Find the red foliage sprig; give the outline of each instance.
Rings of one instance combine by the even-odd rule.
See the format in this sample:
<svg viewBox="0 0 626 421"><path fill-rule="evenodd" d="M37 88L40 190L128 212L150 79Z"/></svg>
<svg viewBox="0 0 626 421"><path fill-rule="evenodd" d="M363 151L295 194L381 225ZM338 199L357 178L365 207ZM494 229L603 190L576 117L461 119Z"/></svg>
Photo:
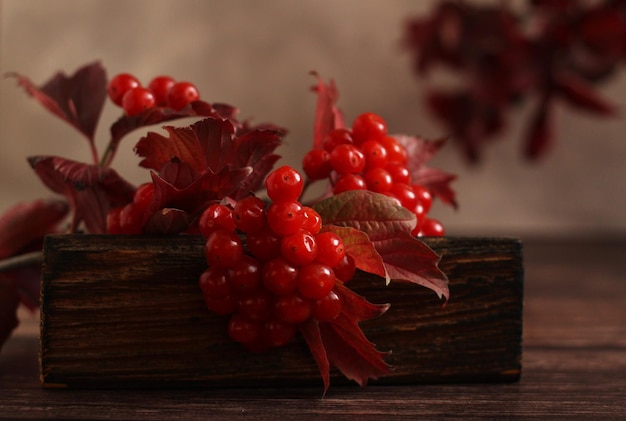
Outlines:
<svg viewBox="0 0 626 421"><path fill-rule="evenodd" d="M506 2L476 5L467 2L446 0L439 3L430 16L411 18L406 25L403 43L413 56L413 67L418 77L424 77L437 65L453 70L462 76L464 84L460 88L446 90L434 88L426 94L426 102L429 109L443 124L462 149L465 157L472 162L477 162L485 145L505 130L510 110L530 96L536 96L537 103L528 123L523 142L524 154L529 159L541 158L552 148L556 140L553 109L559 101L580 110L602 116L613 116L617 108L594 90L594 85L611 77L626 60L626 2L619 0L588 2L576 0L562 1L529 0L525 10L517 12Z"/></svg>

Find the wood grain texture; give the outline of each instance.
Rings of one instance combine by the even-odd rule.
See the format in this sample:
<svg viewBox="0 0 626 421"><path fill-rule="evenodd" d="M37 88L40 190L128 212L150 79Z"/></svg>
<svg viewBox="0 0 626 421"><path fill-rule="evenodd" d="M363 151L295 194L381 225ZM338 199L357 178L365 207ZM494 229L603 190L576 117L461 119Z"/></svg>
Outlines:
<svg viewBox="0 0 626 421"><path fill-rule="evenodd" d="M109 388L207 386L220 388L242 386L250 387L319 386L321 382L318 370L302 339L271 353L251 354L227 337L224 319L211 314L204 305L197 283L198 276L204 268L203 241L200 237L128 237L124 236L60 235L46 237L42 282L41 334L40 355L41 383L47 387L80 387ZM451 299L444 308L432 291L411 284L395 282L386 288L381 279L362 274L348 285L374 303L391 303L391 309L378 319L362 323L364 334L382 350L394 350L387 360L395 368L392 374L371 383L392 384L458 382L511 381L519 379L521 366L523 279L522 250L520 240L505 238L432 238L425 241L443 257L440 266L450 277ZM348 382L334 371L331 383L336 385Z"/></svg>

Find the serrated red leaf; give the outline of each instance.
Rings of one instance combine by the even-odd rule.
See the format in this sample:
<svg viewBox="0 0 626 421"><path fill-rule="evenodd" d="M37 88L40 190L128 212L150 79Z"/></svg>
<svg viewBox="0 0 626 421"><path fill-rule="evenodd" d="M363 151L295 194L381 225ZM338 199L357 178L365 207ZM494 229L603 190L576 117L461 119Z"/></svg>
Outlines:
<svg viewBox="0 0 626 421"><path fill-rule="evenodd" d="M73 214L72 223L70 229L75 230L82 221L87 229L89 233L106 233L106 218L108 211L112 208L132 201L135 190L133 186L122 178L115 170L53 156L38 156L29 158L29 163L39 177L52 191L64 195L67 199Z"/></svg>
<svg viewBox="0 0 626 421"><path fill-rule="evenodd" d="M553 125L552 118L552 108L551 103L547 97L538 107L533 114L531 120L528 125L524 143L524 153L529 159L534 160L539 158L547 153L554 143Z"/></svg>
<svg viewBox="0 0 626 421"><path fill-rule="evenodd" d="M313 141L312 149L318 149L322 148L323 141L330 131L336 128L341 128L345 127L345 123L343 115L341 111L336 105L339 97L339 93L332 78L327 85L315 71L310 73L317 78L317 84L310 89L317 93L317 100L314 120Z"/></svg>
<svg viewBox="0 0 626 421"><path fill-rule="evenodd" d="M361 386L366 386L369 379L376 379L390 373L391 368L383 359L391 352L381 352L376 349L375 345L366 338L357 321L341 312L336 318L329 322L319 322L319 329L328 360L332 365L336 367L349 379L353 380Z"/></svg>
<svg viewBox="0 0 626 421"><path fill-rule="evenodd" d="M445 274L438 268L439 256L420 240L410 234L415 226L415 215L385 195L362 190L345 192L319 202L314 207L321 216L325 224L354 227L366 233L383 260L387 274L388 279L412 282L426 287L437 293L439 297L449 298L448 280Z"/></svg>
<svg viewBox="0 0 626 421"><path fill-rule="evenodd" d="M106 71L98 61L78 69L73 75L68 76L61 72L58 73L41 87L37 87L26 77L16 73L9 74L16 77L18 82L31 96L52 113L80 131L89 141L93 145L97 124L106 98L107 80Z"/></svg>
<svg viewBox="0 0 626 421"><path fill-rule="evenodd" d="M364 321L373 319L382 315L390 308L390 304L375 304L371 303L361 296L357 294L341 283L337 282L335 286L335 292L340 296L342 303L342 311L351 318L357 321Z"/></svg>
<svg viewBox="0 0 626 421"><path fill-rule="evenodd" d="M189 227L191 218L187 212L183 210L175 208L162 208L150 215L144 226L143 233L168 235L173 234L178 234L184 231Z"/></svg>
<svg viewBox="0 0 626 421"><path fill-rule="evenodd" d="M344 243L346 254L352 256L355 262L356 268L369 273L385 278L386 272L384 262L366 233L356 228L325 224L322 228L321 232L331 231L341 237Z"/></svg>

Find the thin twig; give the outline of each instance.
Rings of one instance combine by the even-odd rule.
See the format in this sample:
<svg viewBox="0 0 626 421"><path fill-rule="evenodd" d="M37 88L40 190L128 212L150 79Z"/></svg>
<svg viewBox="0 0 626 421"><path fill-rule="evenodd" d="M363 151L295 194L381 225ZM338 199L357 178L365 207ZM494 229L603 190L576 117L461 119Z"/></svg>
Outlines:
<svg viewBox="0 0 626 421"><path fill-rule="evenodd" d="M35 251L33 252L27 253L17 256L5 259L0 261L0 273L11 270L33 265L39 265L43 263L43 251Z"/></svg>

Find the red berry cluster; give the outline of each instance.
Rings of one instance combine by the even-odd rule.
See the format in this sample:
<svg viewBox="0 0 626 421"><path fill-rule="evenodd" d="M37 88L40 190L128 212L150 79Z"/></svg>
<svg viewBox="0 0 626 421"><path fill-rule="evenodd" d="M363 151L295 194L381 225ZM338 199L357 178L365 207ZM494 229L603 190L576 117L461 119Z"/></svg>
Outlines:
<svg viewBox="0 0 626 421"><path fill-rule="evenodd" d="M393 137L388 135L387 125L383 118L373 113L363 113L355 119L351 129L343 128L334 129L325 138L322 149L312 149L303 158L303 170L311 181L329 178L333 184L333 193L337 194L352 190L368 190L384 194L397 199L399 203L416 215L418 223L412 234L422 236L430 236L443 235L444 231L440 222L427 216L432 203L432 195L426 187L411 182L411 175L407 167L408 158L406 148Z"/></svg>
<svg viewBox="0 0 626 421"><path fill-rule="evenodd" d="M271 202L268 206L258 197L250 196L239 201L232 208L223 204L211 204L200 217L199 230L206 238L206 257L209 268L201 275L199 283L208 308L219 315L231 315L227 333L250 350L258 351L283 345L291 340L300 324L312 318L321 321L332 320L342 311L341 297L334 291L336 281L345 282L352 278L355 270L354 260L346 253L343 240L331 231L321 231L322 223L320 215L313 209L302 205L298 200L302 192L304 183L300 173L288 166L283 166L269 174L266 180L266 189ZM245 246L242 238L243 234L247 240Z"/></svg>
<svg viewBox="0 0 626 421"><path fill-rule="evenodd" d="M123 108L124 112L129 116L133 116L153 107L168 107L178 111L182 109L190 103L199 99L199 92L195 85L189 82L183 81L176 81L172 78L168 76L158 76L152 79L146 88L144 87L136 77L127 73L121 73L112 78L108 85L108 94L110 99L117 105Z"/></svg>

